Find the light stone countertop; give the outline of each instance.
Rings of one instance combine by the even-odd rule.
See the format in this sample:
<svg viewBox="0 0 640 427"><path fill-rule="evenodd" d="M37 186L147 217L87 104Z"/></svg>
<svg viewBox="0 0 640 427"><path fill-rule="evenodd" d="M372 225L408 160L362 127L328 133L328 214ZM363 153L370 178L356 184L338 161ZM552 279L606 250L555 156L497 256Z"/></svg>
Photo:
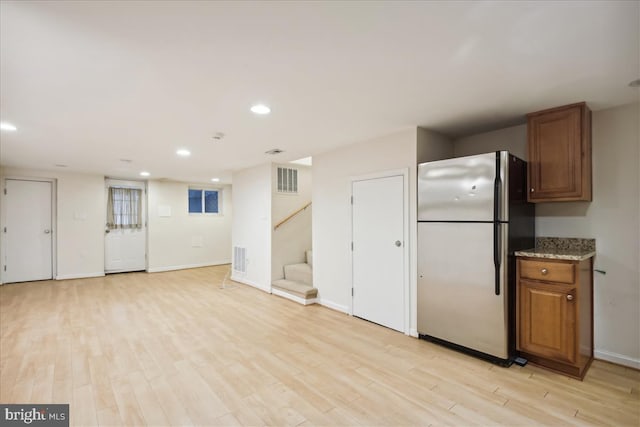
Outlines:
<svg viewBox="0 0 640 427"><path fill-rule="evenodd" d="M580 261L585 260L596 255L596 251L580 250L555 250L536 248L526 250L515 251L515 256L524 257L529 257L551 259Z"/></svg>
<svg viewBox="0 0 640 427"><path fill-rule="evenodd" d="M515 256L565 260L583 261L596 255L595 239L571 238L545 237L536 238L535 248L525 250L515 251Z"/></svg>

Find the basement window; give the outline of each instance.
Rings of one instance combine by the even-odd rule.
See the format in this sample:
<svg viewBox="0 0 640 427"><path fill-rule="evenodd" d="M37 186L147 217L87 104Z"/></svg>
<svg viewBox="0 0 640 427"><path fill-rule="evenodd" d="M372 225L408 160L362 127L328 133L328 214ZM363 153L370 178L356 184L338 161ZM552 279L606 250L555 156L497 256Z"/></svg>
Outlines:
<svg viewBox="0 0 640 427"><path fill-rule="evenodd" d="M190 214L220 214L220 202L219 198L220 194L220 190L188 188L188 208Z"/></svg>

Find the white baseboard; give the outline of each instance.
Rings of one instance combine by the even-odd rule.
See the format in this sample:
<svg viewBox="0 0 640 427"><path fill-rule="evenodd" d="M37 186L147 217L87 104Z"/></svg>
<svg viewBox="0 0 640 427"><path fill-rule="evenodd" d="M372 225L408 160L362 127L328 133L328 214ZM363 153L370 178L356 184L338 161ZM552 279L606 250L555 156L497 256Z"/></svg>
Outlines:
<svg viewBox="0 0 640 427"><path fill-rule="evenodd" d="M160 272L172 271L186 269L205 267L221 265L229 264L232 262L228 260L222 260L224 261L219 261L204 263L193 264L185 265L169 266L159 267L155 267L147 269L147 272L151 273Z"/></svg>
<svg viewBox="0 0 640 427"><path fill-rule="evenodd" d="M594 350L594 358L633 368L640 369L640 359L636 359L623 355L603 350Z"/></svg>
<svg viewBox="0 0 640 427"><path fill-rule="evenodd" d="M272 288L271 293L274 295L285 298L300 304L304 305L308 305L317 303L317 298L308 299L304 299L300 297L287 293L278 289Z"/></svg>
<svg viewBox="0 0 640 427"><path fill-rule="evenodd" d="M248 285L268 293L271 293L271 288L269 287L265 287L259 283L248 280L242 277L232 276L229 278L233 281Z"/></svg>
<svg viewBox="0 0 640 427"><path fill-rule="evenodd" d="M78 279L85 278L104 277L106 273L102 272L98 272L94 273L90 273L74 274L56 275L55 280L63 280Z"/></svg>
<svg viewBox="0 0 640 427"><path fill-rule="evenodd" d="M346 314L349 314L349 309L347 306L335 303L336 302L329 301L325 299L319 298L317 298L317 302L321 305L337 311L342 312Z"/></svg>
<svg viewBox="0 0 640 427"><path fill-rule="evenodd" d="M408 335L413 337L418 338L419 336L417 329L415 329L411 328Z"/></svg>

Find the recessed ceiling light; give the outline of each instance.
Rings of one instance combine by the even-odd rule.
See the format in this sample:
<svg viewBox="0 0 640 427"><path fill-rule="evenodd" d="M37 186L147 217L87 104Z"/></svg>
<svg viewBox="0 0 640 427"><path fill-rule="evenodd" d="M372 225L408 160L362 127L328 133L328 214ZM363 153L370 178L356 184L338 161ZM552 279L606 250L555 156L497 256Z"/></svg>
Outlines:
<svg viewBox="0 0 640 427"><path fill-rule="evenodd" d="M150 173L146 171L142 171L141 173L140 171L140 176L142 176L146 177L150 176Z"/></svg>
<svg viewBox="0 0 640 427"><path fill-rule="evenodd" d="M257 105L253 105L250 109L253 113L260 115L265 115L270 113L271 109L267 106L263 104L255 104Z"/></svg>
<svg viewBox="0 0 640 427"><path fill-rule="evenodd" d="M218 178L212 178L211 181L214 182L218 182L221 180Z"/></svg>
<svg viewBox="0 0 640 427"><path fill-rule="evenodd" d="M188 150L184 149L180 149L176 151L176 154L183 157L187 157L191 155L191 152Z"/></svg>
<svg viewBox="0 0 640 427"><path fill-rule="evenodd" d="M637 79L635 80L631 82L630 82L628 86L633 87L640 87L640 79Z"/></svg>
<svg viewBox="0 0 640 427"><path fill-rule="evenodd" d="M14 125L10 123L6 122L0 122L0 129L4 130L5 131L16 131L17 129L18 128Z"/></svg>

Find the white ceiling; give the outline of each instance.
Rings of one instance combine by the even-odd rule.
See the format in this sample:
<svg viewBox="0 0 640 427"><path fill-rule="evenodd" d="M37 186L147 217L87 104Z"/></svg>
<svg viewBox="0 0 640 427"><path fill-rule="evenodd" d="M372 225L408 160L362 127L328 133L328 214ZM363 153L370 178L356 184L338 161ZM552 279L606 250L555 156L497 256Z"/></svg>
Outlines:
<svg viewBox="0 0 640 427"><path fill-rule="evenodd" d="M19 127L16 133L1 132L1 165L56 170L55 164L67 165L66 171L91 172L126 178L137 177L139 170L149 170L151 177L203 183L217 176L230 183L231 171L270 161L287 161L328 151L336 147L419 125L456 137L524 122L525 113L584 100L595 110L638 101L639 91L626 85L640 76L639 1L397 2L288 2L51 1L23 2L2 1L0 12L0 118ZM254 116L248 108L258 101L272 106L271 116ZM193 155L186 159L175 156L176 148L189 148ZM286 151L274 158L263 153L276 146ZM225 132L225 139L216 143L211 137L217 132Z"/></svg>

